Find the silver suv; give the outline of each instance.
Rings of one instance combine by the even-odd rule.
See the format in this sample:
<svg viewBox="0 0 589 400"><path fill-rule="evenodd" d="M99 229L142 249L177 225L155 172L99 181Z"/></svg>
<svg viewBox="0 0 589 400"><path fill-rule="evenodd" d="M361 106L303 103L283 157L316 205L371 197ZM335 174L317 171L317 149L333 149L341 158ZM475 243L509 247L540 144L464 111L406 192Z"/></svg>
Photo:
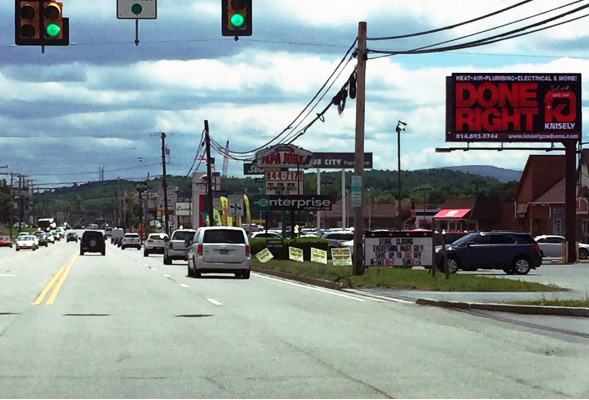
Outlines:
<svg viewBox="0 0 589 400"><path fill-rule="evenodd" d="M141 239L138 233L127 233L122 237L121 248L123 250L128 247L134 247L139 250L141 249Z"/></svg>
<svg viewBox="0 0 589 400"><path fill-rule="evenodd" d="M164 247L164 252L163 263L167 265L172 264L173 260L187 260L188 249L193 240L196 230L190 229L179 229L174 231Z"/></svg>

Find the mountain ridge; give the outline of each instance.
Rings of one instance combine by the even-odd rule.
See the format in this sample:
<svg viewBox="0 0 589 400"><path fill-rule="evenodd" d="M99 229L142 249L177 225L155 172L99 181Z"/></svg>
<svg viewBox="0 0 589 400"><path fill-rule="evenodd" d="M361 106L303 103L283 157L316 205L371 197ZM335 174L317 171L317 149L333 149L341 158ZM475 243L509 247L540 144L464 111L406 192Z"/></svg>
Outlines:
<svg viewBox="0 0 589 400"><path fill-rule="evenodd" d="M519 170L509 169L503 168L487 165L463 165L461 166L456 166L440 167L440 169L448 169L465 173L469 173L478 175L491 177L495 178L501 182L505 183L511 181L519 181L523 171Z"/></svg>

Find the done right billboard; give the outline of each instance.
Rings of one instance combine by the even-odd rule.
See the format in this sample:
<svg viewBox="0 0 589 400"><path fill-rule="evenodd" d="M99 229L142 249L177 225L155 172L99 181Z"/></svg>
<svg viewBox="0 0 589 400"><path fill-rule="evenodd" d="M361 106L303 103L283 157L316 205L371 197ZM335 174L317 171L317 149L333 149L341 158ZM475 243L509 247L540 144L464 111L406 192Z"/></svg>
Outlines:
<svg viewBox="0 0 589 400"><path fill-rule="evenodd" d="M498 73L454 73L447 78L446 121L446 142L547 142L567 140L581 140L581 74L567 73L560 74Z"/></svg>

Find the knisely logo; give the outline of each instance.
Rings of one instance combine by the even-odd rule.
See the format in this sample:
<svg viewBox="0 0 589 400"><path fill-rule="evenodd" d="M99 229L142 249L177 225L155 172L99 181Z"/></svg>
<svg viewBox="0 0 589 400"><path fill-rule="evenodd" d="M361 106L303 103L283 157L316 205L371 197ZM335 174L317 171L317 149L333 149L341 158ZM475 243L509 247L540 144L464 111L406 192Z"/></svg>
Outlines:
<svg viewBox="0 0 589 400"><path fill-rule="evenodd" d="M576 109L576 96L574 92L566 90L553 90L546 92L544 98L545 107L544 118L544 128L547 129L571 130L575 128L575 121L577 116Z"/></svg>

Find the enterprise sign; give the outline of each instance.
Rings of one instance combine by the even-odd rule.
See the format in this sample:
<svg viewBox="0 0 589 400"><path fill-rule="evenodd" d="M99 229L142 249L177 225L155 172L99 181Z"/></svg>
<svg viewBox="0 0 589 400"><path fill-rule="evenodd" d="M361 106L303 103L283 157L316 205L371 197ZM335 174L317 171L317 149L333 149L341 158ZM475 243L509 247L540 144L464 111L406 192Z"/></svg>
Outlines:
<svg viewBox="0 0 589 400"><path fill-rule="evenodd" d="M257 211L273 210L310 211L330 211L333 202L330 196L322 195L254 195L253 200L254 210Z"/></svg>

